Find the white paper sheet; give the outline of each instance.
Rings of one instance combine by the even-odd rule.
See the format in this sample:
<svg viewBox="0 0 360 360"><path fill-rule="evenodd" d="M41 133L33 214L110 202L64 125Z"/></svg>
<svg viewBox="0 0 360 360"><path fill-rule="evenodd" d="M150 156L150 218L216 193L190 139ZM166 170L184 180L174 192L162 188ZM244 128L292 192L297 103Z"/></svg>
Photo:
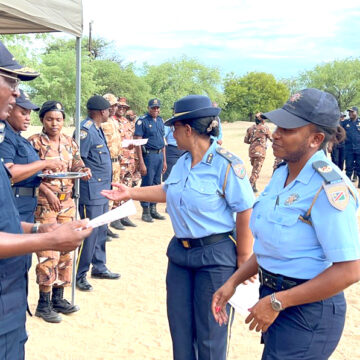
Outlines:
<svg viewBox="0 0 360 360"><path fill-rule="evenodd" d="M257 303L259 299L259 282L257 278L253 284L249 281L247 285L241 284L236 288L234 295L230 298L229 302L234 308L238 313L246 317L249 313L248 309Z"/></svg>
<svg viewBox="0 0 360 360"><path fill-rule="evenodd" d="M129 145L133 144L135 146L140 146L146 144L148 141L148 139L123 139L121 143L121 144L123 148L127 148Z"/></svg>
<svg viewBox="0 0 360 360"><path fill-rule="evenodd" d="M93 228L101 226L109 223L116 220L132 215L136 214L136 210L134 202L131 199L126 202L120 206L116 208L89 221L89 222L86 227L93 227Z"/></svg>

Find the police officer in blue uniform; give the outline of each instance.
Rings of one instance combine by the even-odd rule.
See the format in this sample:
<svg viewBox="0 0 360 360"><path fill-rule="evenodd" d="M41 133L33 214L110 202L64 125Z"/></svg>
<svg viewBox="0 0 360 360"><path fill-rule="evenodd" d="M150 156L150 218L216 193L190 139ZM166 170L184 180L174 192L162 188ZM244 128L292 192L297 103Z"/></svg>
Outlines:
<svg viewBox="0 0 360 360"><path fill-rule="evenodd" d="M212 308L214 316L220 323L226 322L225 305L237 285L259 271L260 299L251 309L245 323L250 323L250 330L263 331L262 339L265 343L262 360L324 360L329 358L339 342L344 326L346 307L343 290L360 279L360 245L356 212L359 200L358 195L351 182L326 156L324 151L328 141L333 141L340 131L339 121L340 113L336 99L331 94L315 89L305 89L293 95L283 107L263 115L277 125L273 138L274 155L285 160L284 165L277 167L269 184L255 202L250 224L255 239L253 256L214 294Z"/></svg>
<svg viewBox="0 0 360 360"><path fill-rule="evenodd" d="M346 174L350 179L354 171L359 180L358 186L360 189L360 120L358 117L358 108L354 106L347 110L349 113L349 119L345 120L341 123L346 132L345 147L345 158Z"/></svg>
<svg viewBox="0 0 360 360"><path fill-rule="evenodd" d="M136 148L139 161L140 172L142 176L141 188L143 187L161 184L161 175L165 172L167 167L166 158L164 136L165 136L163 119L159 116L161 104L160 100L155 98L148 101L148 113L138 119L135 125L134 139L148 139L148 142L144 146ZM146 222L153 222L153 219L165 220L165 217L156 210L156 204L143 201L141 205L143 209L142 220Z"/></svg>
<svg viewBox="0 0 360 360"><path fill-rule="evenodd" d="M176 163L164 185L130 189L120 184L115 185L120 190L106 191L102 193L110 198L121 199L132 198L136 200L160 202L166 202L175 234L168 247L167 254L169 261L166 281L168 318L173 344L173 355L175 360L189 360L226 359L230 327L220 327L211 316L211 301L213 292L228 278L233 274L237 266L247 260L251 253L252 239L249 227L249 222L254 196L242 161L210 139L211 135L218 136L218 124L217 117L221 109L212 107L210 99L206 96L190 95L178 100L175 104L173 117L166 122L166 126L173 126L174 136L180 149L187 151ZM232 310L229 305L226 310L229 314ZM236 225L236 241L233 231ZM236 223L233 217L236 213Z"/></svg>
<svg viewBox="0 0 360 360"><path fill-rule="evenodd" d="M33 104L29 99L28 95L22 90L20 90L20 95L16 100L16 104L5 122L0 122L0 126L5 126L6 137L0 147L0 156L11 173L16 205L19 212L21 221L34 222L34 212L36 208L38 191L41 179L38 175L42 170L47 169L55 171L63 166L59 160L49 160L41 161L36 151L32 146L25 138L21 136L21 131L26 131L30 123L30 114L32 110L38 111L39 107Z"/></svg>
<svg viewBox="0 0 360 360"><path fill-rule="evenodd" d="M91 229L84 231L74 231L83 224L78 222L72 223L62 227L56 237L51 233L32 235L23 235L23 233L35 233L39 230L46 231L46 227L28 223L20 223L20 218L9 179L11 175L1 161L0 166L0 230L1 234L0 239L0 360L24 359L24 347L27 337L25 326L27 303L27 276L28 258L26 254L43 249L52 249L62 251L69 251L75 248L85 236L89 235ZM20 94L18 88L19 80L30 81L40 74L27 68L21 67L4 45L0 41L0 119L6 119L11 109L15 104L15 100ZM0 143L4 142L5 132L5 125L0 126Z"/></svg>
<svg viewBox="0 0 360 360"><path fill-rule="evenodd" d="M107 189L111 189L112 172L111 157L101 125L108 120L109 116L110 103L106 99L99 95L95 95L88 100L87 104L88 114L88 118L81 122L80 139L80 155L86 167L91 169L92 177L89 181L80 180L80 194L79 207L81 218L94 218L108 212L109 205L108 200L100 194L101 190ZM121 274L113 273L106 268L106 250L107 224L94 229L90 237L86 239L82 245L79 254L76 282L77 288L82 291L91 291L93 288L87 280L86 275L92 263L92 268L91 277L99 279L118 279Z"/></svg>
<svg viewBox="0 0 360 360"><path fill-rule="evenodd" d="M180 150L178 147L172 131L171 127L167 126L165 128L165 137L164 135L166 142L166 159L167 167L165 172L163 175L163 181L166 181L169 176L173 166L174 166L177 161L185 152L184 150Z"/></svg>

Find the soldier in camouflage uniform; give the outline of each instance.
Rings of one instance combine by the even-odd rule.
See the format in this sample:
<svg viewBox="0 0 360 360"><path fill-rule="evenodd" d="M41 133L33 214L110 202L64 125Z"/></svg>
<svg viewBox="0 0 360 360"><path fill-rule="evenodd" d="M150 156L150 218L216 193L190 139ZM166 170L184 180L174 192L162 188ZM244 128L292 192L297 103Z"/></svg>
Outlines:
<svg viewBox="0 0 360 360"><path fill-rule="evenodd" d="M252 167L252 171L250 179L251 184L254 192L257 192L256 186L256 182L259 176L263 163L265 159L266 151L266 145L268 138L271 142L271 133L269 128L265 125L264 121L261 117L261 113L257 113L255 119L255 124L248 128L244 140L245 143L250 144L249 150L249 154L250 160Z"/></svg>
<svg viewBox="0 0 360 360"><path fill-rule="evenodd" d="M134 151L135 168L133 173L132 176L132 187L134 187L138 185L141 179L141 175L139 165L139 158L136 151ZM132 135L134 134L135 130L135 123L137 118L136 113L132 110L128 110L125 116L127 120L131 123L132 129Z"/></svg>
<svg viewBox="0 0 360 360"><path fill-rule="evenodd" d="M61 322L61 316L57 313L69 314L79 310L78 305L72 305L63 298L64 287L70 286L72 274L72 252L60 252L48 250L37 252L39 262L36 268L37 283L39 284L40 296L35 315L42 318L48 322ZM78 146L72 138L61 133L65 115L62 103L55 101L46 101L40 110L39 116L43 124L42 133L31 136L28 140L38 152L40 159L50 160L55 159L62 161L64 171L88 173L83 179L89 179L91 175L90 169L86 168L80 156ZM69 179L50 179L44 178L41 182L35 217L36 221L43 224L50 223L65 223L75 219L75 204L72 198L73 180ZM48 295L52 290L52 301Z"/></svg>
<svg viewBox="0 0 360 360"><path fill-rule="evenodd" d="M122 153L121 142L120 126L118 121L114 117L117 110L118 104L117 97L112 94L105 94L103 97L109 102L111 106L109 112L109 117L108 121L101 124L102 129L105 135L108 148L109 148L112 164L112 182L120 182L120 171L121 173L120 162ZM111 226L119 230L125 230L125 227L118 221L111 222ZM120 237L109 229L108 227L107 234L107 241L111 241L111 238L116 238ZM109 208L110 210L119 206L118 202L109 201Z"/></svg>
<svg viewBox="0 0 360 360"><path fill-rule="evenodd" d="M130 147L122 149L122 155L120 165L121 169L120 174L120 183L124 184L129 187L133 187L133 175L136 171L135 158L135 149L132 145ZM121 137L123 139L133 139L135 124L133 121L130 121L124 116L126 112L130 107L127 103L126 97L119 97L118 102L118 107L115 116L119 124ZM127 216L119 221L122 225L136 227L137 225L132 222Z"/></svg>

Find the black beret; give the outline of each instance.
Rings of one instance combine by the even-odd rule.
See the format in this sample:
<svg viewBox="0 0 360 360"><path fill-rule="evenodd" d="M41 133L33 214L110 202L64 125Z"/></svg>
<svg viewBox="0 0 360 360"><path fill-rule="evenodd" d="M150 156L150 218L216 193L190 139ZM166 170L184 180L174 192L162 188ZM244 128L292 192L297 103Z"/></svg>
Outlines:
<svg viewBox="0 0 360 360"><path fill-rule="evenodd" d="M51 100L50 101L46 101L42 106L39 112L39 117L42 118L43 118L46 113L50 111L58 111L62 113L63 115L64 120L65 118L65 113L63 105L60 102Z"/></svg>
<svg viewBox="0 0 360 360"><path fill-rule="evenodd" d="M110 108L111 106L109 102L103 97L99 95L95 95L90 98L89 99L87 103L87 109L90 110L105 110Z"/></svg>

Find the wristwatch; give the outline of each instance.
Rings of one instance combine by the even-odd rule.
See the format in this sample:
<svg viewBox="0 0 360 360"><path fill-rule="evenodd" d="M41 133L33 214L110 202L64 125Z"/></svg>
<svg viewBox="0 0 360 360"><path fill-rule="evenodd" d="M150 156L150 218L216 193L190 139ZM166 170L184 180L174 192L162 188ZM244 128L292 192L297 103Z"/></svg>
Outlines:
<svg viewBox="0 0 360 360"><path fill-rule="evenodd" d="M37 233L39 228L41 224L42 223L34 223L31 229L30 233L32 234Z"/></svg>
<svg viewBox="0 0 360 360"><path fill-rule="evenodd" d="M271 305L274 311L280 312L280 311L284 310L284 309L281 302L276 298L275 293L273 293L270 295L270 299Z"/></svg>

